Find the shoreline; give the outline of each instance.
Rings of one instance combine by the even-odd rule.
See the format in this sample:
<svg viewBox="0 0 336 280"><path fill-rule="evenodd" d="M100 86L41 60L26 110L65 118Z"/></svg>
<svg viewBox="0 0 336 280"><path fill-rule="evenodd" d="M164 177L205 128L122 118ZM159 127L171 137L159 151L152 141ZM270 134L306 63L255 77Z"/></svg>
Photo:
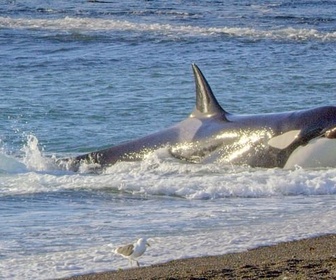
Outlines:
<svg viewBox="0 0 336 280"><path fill-rule="evenodd" d="M143 279L223 279L332 279L336 279L336 234L329 234L316 237L281 243L270 246L265 246L238 253L233 253L217 256L209 256L175 260L160 264L137 268L88 274L62 278L65 280L100 280L113 279L120 280Z"/></svg>

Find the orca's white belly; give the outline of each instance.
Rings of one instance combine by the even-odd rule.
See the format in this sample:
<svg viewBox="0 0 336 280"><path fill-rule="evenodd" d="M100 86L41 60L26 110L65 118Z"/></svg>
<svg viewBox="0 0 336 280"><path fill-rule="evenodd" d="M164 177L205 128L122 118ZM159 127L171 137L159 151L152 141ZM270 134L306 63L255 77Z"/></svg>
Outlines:
<svg viewBox="0 0 336 280"><path fill-rule="evenodd" d="M289 169L296 167L294 166L299 166L304 168L327 167L336 167L336 139L320 138L311 140L307 145L298 147L291 155L285 164L284 168Z"/></svg>

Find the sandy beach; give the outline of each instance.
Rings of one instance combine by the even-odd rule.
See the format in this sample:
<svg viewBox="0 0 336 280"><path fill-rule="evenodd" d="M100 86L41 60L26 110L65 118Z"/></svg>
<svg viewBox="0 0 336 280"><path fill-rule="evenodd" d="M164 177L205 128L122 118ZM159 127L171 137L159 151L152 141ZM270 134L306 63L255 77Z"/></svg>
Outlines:
<svg viewBox="0 0 336 280"><path fill-rule="evenodd" d="M107 272L76 276L66 279L71 280L99 280L114 279L118 280L143 279L233 279L336 279L336 234L289 242L285 242L272 246L261 247L243 252L239 253L235 253L218 256L204 257L176 260L161 264L154 265L147 267L134 268L125 270Z"/></svg>

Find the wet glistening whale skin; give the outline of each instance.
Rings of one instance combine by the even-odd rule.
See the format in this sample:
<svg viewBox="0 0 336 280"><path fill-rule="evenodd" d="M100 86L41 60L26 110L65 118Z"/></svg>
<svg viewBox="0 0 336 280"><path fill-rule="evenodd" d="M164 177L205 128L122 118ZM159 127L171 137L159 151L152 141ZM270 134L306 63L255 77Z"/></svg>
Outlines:
<svg viewBox="0 0 336 280"><path fill-rule="evenodd" d="M281 113L249 115L238 115L229 113L222 108L216 99L208 83L199 68L194 63L192 67L195 78L196 90L196 106L188 118L168 128L153 134L108 148L61 161L59 162L68 169L76 171L82 163L93 164L100 167L105 167L121 161L135 161L142 160L149 153L161 148L167 148L172 156L181 160L196 163L218 162L223 164L246 165L257 167L271 168L275 167L284 168L292 168L296 166L309 167L336 167L336 107L328 106L305 110Z"/></svg>

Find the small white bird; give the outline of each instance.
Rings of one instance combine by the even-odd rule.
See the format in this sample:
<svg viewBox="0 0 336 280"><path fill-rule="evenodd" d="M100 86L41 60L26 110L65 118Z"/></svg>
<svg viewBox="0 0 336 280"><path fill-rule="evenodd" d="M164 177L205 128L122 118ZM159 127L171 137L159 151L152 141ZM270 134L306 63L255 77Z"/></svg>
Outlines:
<svg viewBox="0 0 336 280"><path fill-rule="evenodd" d="M141 238L134 243L135 244L130 244L122 246L121 246L115 249L115 253L120 255L128 259L132 267L132 261L135 261L138 267L140 266L138 261L137 260L146 250L147 247L145 246L150 246L150 244L148 243L146 238Z"/></svg>

